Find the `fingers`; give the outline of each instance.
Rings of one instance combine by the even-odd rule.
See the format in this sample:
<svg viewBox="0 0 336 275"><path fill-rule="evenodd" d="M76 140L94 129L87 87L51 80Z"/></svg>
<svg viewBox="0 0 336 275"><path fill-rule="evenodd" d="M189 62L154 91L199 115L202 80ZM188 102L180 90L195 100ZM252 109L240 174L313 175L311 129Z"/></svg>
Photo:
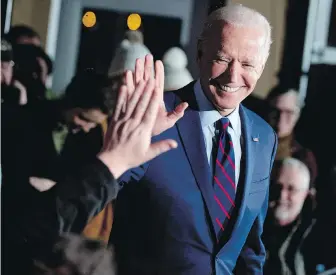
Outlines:
<svg viewBox="0 0 336 275"><path fill-rule="evenodd" d="M162 90L163 93L164 87L164 67L162 62L158 60L158 61L155 62L155 73L156 87L157 87Z"/></svg>
<svg viewBox="0 0 336 275"><path fill-rule="evenodd" d="M125 76L125 85L126 85L129 97L127 98L130 98L130 96L134 91L135 87L134 85L134 81L133 72L129 70L127 70Z"/></svg>
<svg viewBox="0 0 336 275"><path fill-rule="evenodd" d="M137 84L142 80L144 79L144 60L142 58L138 58L137 60L136 58L135 73L135 84Z"/></svg>
<svg viewBox="0 0 336 275"><path fill-rule="evenodd" d="M149 103L146 111L143 117L143 123L145 127L153 128L156 120L159 107L160 103L160 93L158 90L158 88L155 88L153 92Z"/></svg>
<svg viewBox="0 0 336 275"><path fill-rule="evenodd" d="M124 106L125 106L125 102L127 102L127 89L126 85L122 85L119 90L119 92L116 105L113 116L113 121L115 121L119 120L121 114Z"/></svg>
<svg viewBox="0 0 336 275"><path fill-rule="evenodd" d="M135 80L134 79L135 77L132 71L128 70L127 70L125 74L125 84L127 88L127 99L124 104L123 106L123 110L124 114L126 112L127 104L128 101L131 97L133 93L135 88L134 83Z"/></svg>
<svg viewBox="0 0 336 275"><path fill-rule="evenodd" d="M178 145L176 141L174 140L169 139L161 141L151 144L149 149L146 155L147 156L147 160L145 161L148 161L172 149L177 148Z"/></svg>
<svg viewBox="0 0 336 275"><path fill-rule="evenodd" d="M168 119L172 121L172 122L174 125L176 121L182 117L183 117L184 113L184 112L188 106L188 103L184 102L182 103L180 103L173 111L168 114Z"/></svg>
<svg viewBox="0 0 336 275"><path fill-rule="evenodd" d="M143 94L146 83L142 80L137 84L137 85L133 94L128 102L125 116L124 117L125 120L129 119L133 113L139 101L140 96Z"/></svg>
<svg viewBox="0 0 336 275"><path fill-rule="evenodd" d="M139 101L136 106L133 116L136 120L136 121L140 122L148 108L148 106L152 97L152 95L154 91L154 79L149 79L147 82L141 97Z"/></svg>
<svg viewBox="0 0 336 275"><path fill-rule="evenodd" d="M150 80L148 79L153 78L153 56L151 54L147 54L149 55L146 55L145 59L144 70L144 80Z"/></svg>
<svg viewBox="0 0 336 275"><path fill-rule="evenodd" d="M173 112L177 115L179 114L183 114L183 113L189 105L188 104L187 102L183 102L181 103L175 108Z"/></svg>

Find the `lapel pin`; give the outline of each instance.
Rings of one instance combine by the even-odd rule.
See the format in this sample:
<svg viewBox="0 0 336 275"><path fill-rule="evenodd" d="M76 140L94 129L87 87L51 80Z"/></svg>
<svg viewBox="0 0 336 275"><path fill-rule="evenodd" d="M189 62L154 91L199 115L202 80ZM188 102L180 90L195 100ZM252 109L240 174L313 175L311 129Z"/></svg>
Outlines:
<svg viewBox="0 0 336 275"><path fill-rule="evenodd" d="M253 140L255 142L259 142L259 138L258 137L254 137Z"/></svg>

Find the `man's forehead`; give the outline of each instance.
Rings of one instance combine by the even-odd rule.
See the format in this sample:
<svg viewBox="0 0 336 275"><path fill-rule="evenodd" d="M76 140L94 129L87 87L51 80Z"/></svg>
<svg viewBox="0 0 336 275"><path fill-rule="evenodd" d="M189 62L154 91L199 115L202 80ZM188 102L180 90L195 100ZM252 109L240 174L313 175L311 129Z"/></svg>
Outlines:
<svg viewBox="0 0 336 275"><path fill-rule="evenodd" d="M304 172L299 167L295 166L287 165L283 165L280 171L279 176L278 183L282 185L295 187L296 188L305 188L306 186L304 176ZM308 185L307 188L309 187Z"/></svg>

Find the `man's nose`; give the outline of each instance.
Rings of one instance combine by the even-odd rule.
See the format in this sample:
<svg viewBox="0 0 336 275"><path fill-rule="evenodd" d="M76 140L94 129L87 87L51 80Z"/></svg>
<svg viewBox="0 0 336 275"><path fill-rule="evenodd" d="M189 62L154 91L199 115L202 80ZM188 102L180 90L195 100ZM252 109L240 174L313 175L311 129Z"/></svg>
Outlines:
<svg viewBox="0 0 336 275"><path fill-rule="evenodd" d="M240 72L240 66L239 62L235 61L233 61L229 64L228 71L228 79L229 83L234 83L238 82L238 80Z"/></svg>
<svg viewBox="0 0 336 275"><path fill-rule="evenodd" d="M283 201L287 200L289 192L288 191L286 188L282 188L281 192L280 193L280 197L281 201Z"/></svg>

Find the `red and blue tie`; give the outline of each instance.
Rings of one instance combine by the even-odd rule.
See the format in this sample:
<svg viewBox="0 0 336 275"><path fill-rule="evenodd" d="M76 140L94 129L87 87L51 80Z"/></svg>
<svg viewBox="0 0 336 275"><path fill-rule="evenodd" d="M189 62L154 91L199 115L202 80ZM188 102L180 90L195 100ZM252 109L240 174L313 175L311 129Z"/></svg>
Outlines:
<svg viewBox="0 0 336 275"><path fill-rule="evenodd" d="M225 117L220 120L220 132L219 130L220 138L218 144L217 154L215 162L214 177L214 196L216 212L216 222L217 224L216 231L218 239L219 239L226 226L228 222L231 218L232 211L235 206L235 196L236 192L235 175L235 163L234 150L232 140L230 135L228 129L230 122L228 118Z"/></svg>

